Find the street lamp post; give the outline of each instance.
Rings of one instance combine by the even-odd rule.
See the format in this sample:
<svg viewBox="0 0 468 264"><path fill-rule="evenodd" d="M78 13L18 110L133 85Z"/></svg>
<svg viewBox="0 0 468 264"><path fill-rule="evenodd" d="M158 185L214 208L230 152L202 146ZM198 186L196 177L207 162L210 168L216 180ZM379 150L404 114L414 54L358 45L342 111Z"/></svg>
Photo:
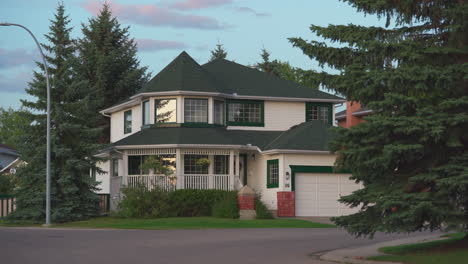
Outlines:
<svg viewBox="0 0 468 264"><path fill-rule="evenodd" d="M42 57L46 77L47 91L47 135L46 166L46 221L45 226L49 226L51 223L51 179L50 175L51 161L51 135L50 131L51 109L50 111L51 105L51 92L49 78L48 70L48 66L44 55L40 45L33 33L29 29L24 26L19 24L9 23L0 23L0 26L15 26L20 27L27 31L31 35L35 42L39 50Z"/></svg>

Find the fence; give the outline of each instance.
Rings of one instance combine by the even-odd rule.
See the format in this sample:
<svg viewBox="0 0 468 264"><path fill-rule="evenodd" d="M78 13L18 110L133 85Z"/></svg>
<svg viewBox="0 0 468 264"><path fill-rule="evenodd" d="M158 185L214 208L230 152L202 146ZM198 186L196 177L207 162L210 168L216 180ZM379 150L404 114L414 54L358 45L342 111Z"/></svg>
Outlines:
<svg viewBox="0 0 468 264"><path fill-rule="evenodd" d="M1 195L0 193L0 218L5 217L8 215L16 209L15 202L15 197L10 195Z"/></svg>
<svg viewBox="0 0 468 264"><path fill-rule="evenodd" d="M0 194L0 218L6 217L10 214L15 211L16 207L15 202L16 200L14 196L10 195L4 195ZM98 194L100 198L100 203L101 213L105 213L109 212L110 206L110 194Z"/></svg>

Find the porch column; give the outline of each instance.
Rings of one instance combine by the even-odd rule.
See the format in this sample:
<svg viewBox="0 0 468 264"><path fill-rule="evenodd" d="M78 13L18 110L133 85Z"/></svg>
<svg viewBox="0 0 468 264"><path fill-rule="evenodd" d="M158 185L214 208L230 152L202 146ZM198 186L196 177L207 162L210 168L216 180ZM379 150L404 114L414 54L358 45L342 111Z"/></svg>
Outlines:
<svg viewBox="0 0 468 264"><path fill-rule="evenodd" d="M208 156L210 163L210 164L208 168L208 189L214 189L214 183L213 185L214 179L214 155L210 155Z"/></svg>
<svg viewBox="0 0 468 264"><path fill-rule="evenodd" d="M176 189L183 189L184 184L183 183L183 170L182 166L183 166L182 162L181 151L178 147L176 150Z"/></svg>
<svg viewBox="0 0 468 264"><path fill-rule="evenodd" d="M124 150L122 156L122 170L123 170L121 175L118 176L122 176L122 184L126 186L127 186L128 180L128 157L127 150Z"/></svg>
<svg viewBox="0 0 468 264"><path fill-rule="evenodd" d="M237 179L237 181L235 181L235 185L238 184L239 184L239 188L238 186L239 189L241 185L240 182L240 155L239 157L240 152L238 150L236 153L236 158L235 160L236 164L235 169L236 167L236 174L235 179Z"/></svg>
<svg viewBox="0 0 468 264"><path fill-rule="evenodd" d="M229 165L229 182L230 190L233 190L234 188L234 168L235 164L234 159L234 150L230 150Z"/></svg>

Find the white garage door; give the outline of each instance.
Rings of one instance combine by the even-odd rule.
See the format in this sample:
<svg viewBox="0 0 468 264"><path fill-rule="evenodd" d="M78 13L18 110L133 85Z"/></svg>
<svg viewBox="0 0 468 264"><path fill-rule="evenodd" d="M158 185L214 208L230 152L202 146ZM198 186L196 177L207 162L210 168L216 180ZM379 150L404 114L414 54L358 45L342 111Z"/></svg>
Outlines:
<svg viewBox="0 0 468 264"><path fill-rule="evenodd" d="M350 174L309 173L297 173L295 176L295 197L296 216L337 216L351 214L359 210L355 208L350 208L337 201L342 196L347 195L360 188L360 185L349 179Z"/></svg>

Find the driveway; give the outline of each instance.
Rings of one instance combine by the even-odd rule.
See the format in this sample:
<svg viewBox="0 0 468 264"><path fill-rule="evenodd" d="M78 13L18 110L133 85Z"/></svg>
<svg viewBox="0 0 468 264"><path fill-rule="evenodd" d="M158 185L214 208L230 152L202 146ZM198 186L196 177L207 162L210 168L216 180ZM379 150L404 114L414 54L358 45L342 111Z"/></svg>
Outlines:
<svg viewBox="0 0 468 264"><path fill-rule="evenodd" d="M245 263L260 264L265 263L272 264L279 263L283 264L304 263L327 263L319 260L312 254L339 248L359 246L407 236L386 235L380 234L372 240L362 238L356 239L340 229L333 228L323 229L240 229L218 230L214 229L204 230L91 230L69 229L13 228L0 228L0 263L17 264L41 263L56 264L73 264L77 263L94 264L158 264L173 263L234 264Z"/></svg>

